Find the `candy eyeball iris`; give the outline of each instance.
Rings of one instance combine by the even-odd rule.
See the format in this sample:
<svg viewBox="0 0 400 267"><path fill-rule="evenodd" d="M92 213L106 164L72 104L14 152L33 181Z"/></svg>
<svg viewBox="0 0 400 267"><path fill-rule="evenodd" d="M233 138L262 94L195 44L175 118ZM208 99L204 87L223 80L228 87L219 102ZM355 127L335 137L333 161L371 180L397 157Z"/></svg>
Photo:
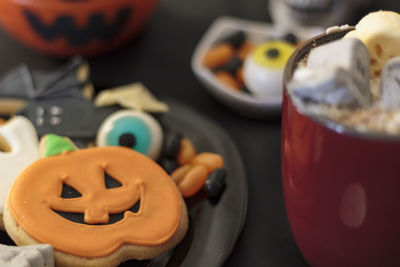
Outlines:
<svg viewBox="0 0 400 267"><path fill-rule="evenodd" d="M261 45L255 49L252 55L254 60L257 64L266 68L277 69L282 69L285 65L290 56L294 50L294 46L288 42L282 41L270 41Z"/></svg>
<svg viewBox="0 0 400 267"><path fill-rule="evenodd" d="M243 71L245 83L250 92L256 96L262 98L275 97L279 97L281 94L283 69L287 61L295 49L294 45L288 42L276 40L264 43L256 47L253 52L246 57L244 64Z"/></svg>
<svg viewBox="0 0 400 267"><path fill-rule="evenodd" d="M114 113L107 117L100 127L97 136L97 146L123 146L131 148L156 160L160 154L162 145L163 135L160 124L150 115L143 112L128 110L122 110Z"/></svg>

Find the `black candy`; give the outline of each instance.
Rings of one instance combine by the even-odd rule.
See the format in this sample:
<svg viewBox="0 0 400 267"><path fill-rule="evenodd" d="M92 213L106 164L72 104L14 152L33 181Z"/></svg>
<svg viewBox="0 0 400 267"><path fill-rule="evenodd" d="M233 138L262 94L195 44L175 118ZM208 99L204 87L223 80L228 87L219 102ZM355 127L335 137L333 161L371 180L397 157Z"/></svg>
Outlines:
<svg viewBox="0 0 400 267"><path fill-rule="evenodd" d="M224 39L223 38L222 43L228 43L230 44L236 49L240 48L244 42L246 38L246 36L244 32L242 31L238 31L228 36Z"/></svg>
<svg viewBox="0 0 400 267"><path fill-rule="evenodd" d="M174 132L167 132L165 136L163 148L163 156L165 157L176 158L177 155L180 149L180 144L183 137L184 136L180 133Z"/></svg>
<svg viewBox="0 0 400 267"><path fill-rule="evenodd" d="M284 35L282 39L292 44L296 45L298 42L298 38L292 33L288 33Z"/></svg>
<svg viewBox="0 0 400 267"><path fill-rule="evenodd" d="M231 58L229 62L224 65L218 67L213 70L214 72L225 71L226 71L232 74L233 75L235 75L237 71L242 65L242 63L243 63L241 59L235 56Z"/></svg>
<svg viewBox="0 0 400 267"><path fill-rule="evenodd" d="M252 94L252 92L245 86L243 86L242 91L243 92L250 94Z"/></svg>
<svg viewBox="0 0 400 267"><path fill-rule="evenodd" d="M206 181L203 186L203 190L207 197L210 198L214 198L218 196L222 191L225 185L225 180L227 173L225 169L221 168L222 169L217 169L215 170L211 173Z"/></svg>
<svg viewBox="0 0 400 267"><path fill-rule="evenodd" d="M169 158L162 158L160 162L161 167L169 174L171 174L173 171L179 167L179 165L177 161L173 159Z"/></svg>
<svg viewBox="0 0 400 267"><path fill-rule="evenodd" d="M126 134L121 135L118 140L119 145L122 146L130 148L132 148L134 147L136 143L136 139L134 135L129 133L124 133Z"/></svg>

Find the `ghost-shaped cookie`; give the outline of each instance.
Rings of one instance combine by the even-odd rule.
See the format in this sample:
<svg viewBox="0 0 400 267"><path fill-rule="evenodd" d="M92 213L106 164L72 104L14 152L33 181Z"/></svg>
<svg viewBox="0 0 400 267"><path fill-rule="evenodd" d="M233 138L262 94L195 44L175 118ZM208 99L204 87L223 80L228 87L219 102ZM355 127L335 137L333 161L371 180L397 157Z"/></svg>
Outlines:
<svg viewBox="0 0 400 267"><path fill-rule="evenodd" d="M5 123L0 125L0 202L0 214L3 214L3 207L8 194L8 192L16 177L29 165L39 158L38 143L38 138L34 127L30 121L26 118L21 116L16 116ZM2 215L0 218L0 228L3 228Z"/></svg>

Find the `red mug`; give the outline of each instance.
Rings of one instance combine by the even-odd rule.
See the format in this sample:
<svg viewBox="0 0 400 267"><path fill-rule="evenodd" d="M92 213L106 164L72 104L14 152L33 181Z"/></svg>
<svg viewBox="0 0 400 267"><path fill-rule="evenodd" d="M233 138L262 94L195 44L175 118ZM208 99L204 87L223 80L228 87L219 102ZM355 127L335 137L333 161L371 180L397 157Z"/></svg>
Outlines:
<svg viewBox="0 0 400 267"><path fill-rule="evenodd" d="M314 47L342 37L348 30L327 34L322 34L302 44L289 59L284 72L284 80L282 114L282 179L285 204L290 226L297 245L307 262L313 266L400 266L400 138L379 134L357 132L353 129L319 117L302 114L297 108L288 94L286 86L290 80L299 61Z"/></svg>

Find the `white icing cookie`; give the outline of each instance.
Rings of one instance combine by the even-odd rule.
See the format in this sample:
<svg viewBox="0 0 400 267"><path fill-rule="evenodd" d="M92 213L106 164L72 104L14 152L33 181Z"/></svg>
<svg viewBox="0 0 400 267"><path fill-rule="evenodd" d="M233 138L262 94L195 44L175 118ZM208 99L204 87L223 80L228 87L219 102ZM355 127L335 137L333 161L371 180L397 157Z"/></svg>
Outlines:
<svg viewBox="0 0 400 267"><path fill-rule="evenodd" d="M38 138L34 127L30 121L26 118L21 116L16 116L4 124L0 125L0 202L0 212L2 215L5 201L12 184L22 170L39 158L38 143ZM0 220L2 223L2 217Z"/></svg>
<svg viewBox="0 0 400 267"><path fill-rule="evenodd" d="M114 113L107 117L99 128L96 141L98 146L124 146L129 147L141 153L146 155L155 160L160 156L163 139L163 132L161 127L157 120L147 113L133 110L122 110Z"/></svg>
<svg viewBox="0 0 400 267"><path fill-rule="evenodd" d="M45 244L41 244L25 246L18 247L14 246L9 246L0 244L0 266L7 267L13 267L17 266L22 267L54 267L54 262L53 249L51 245Z"/></svg>

